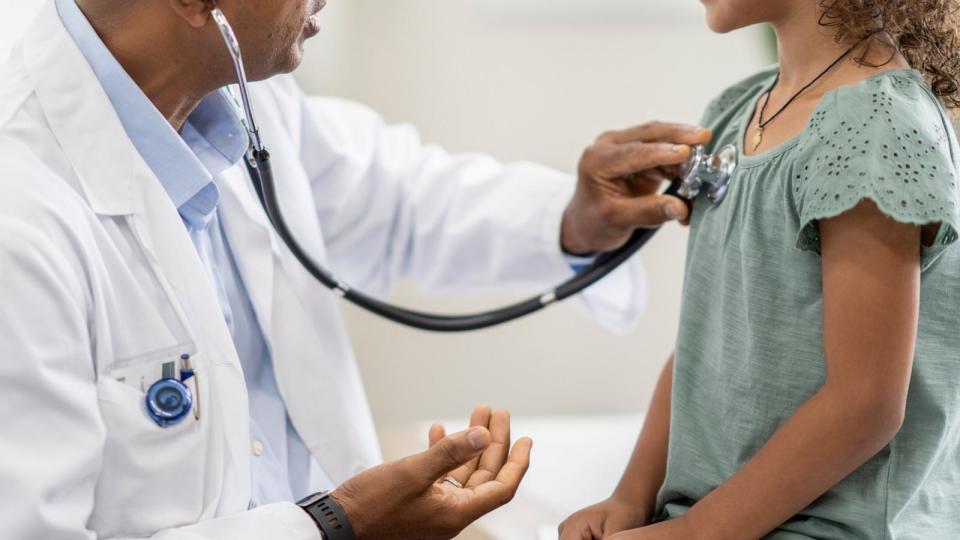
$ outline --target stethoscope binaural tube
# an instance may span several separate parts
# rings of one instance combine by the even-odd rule
[[[234,61],[245,119],[250,136],[250,148],[245,158],[245,163],[257,194],[270,222],[281,239],[301,265],[318,281],[338,295],[363,309],[400,324],[422,330],[438,332],[465,332],[489,328],[521,318],[579,293],[598,282],[627,261],[655,235],[659,228],[637,229],[625,245],[614,251],[600,255],[588,268],[548,292],[499,309],[474,314],[450,315],[426,313],[389,304],[350,287],[321,265],[298,243],[284,217],[278,197],[268,150],[263,146],[252,114],[239,44],[223,13],[216,7],[212,10],[214,18]],[[693,198],[705,184],[713,187],[723,185],[722,193],[714,203],[719,202],[736,166],[736,147],[731,162],[728,147],[724,147],[721,158],[706,155],[701,147],[697,147],[683,168],[684,178],[673,183],[663,194],[675,196],[682,192]]]

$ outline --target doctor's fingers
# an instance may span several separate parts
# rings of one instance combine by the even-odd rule
[[[478,406],[473,411],[471,415],[469,427],[482,427],[491,430],[491,423],[492,411],[490,407],[486,406]],[[463,485],[467,484],[471,476],[477,469],[481,457],[478,455],[467,463],[459,467],[449,474],[455,479]],[[495,440],[496,436],[491,432],[491,437]]]
[[[628,192],[634,196],[643,196],[658,193],[664,184],[672,181],[674,177],[668,174],[664,168],[657,168],[642,171],[621,179],[613,180],[615,182],[622,182],[626,187]]]
[[[629,229],[658,227],[669,221],[678,221],[685,224],[689,217],[690,208],[683,200],[677,197],[666,195],[649,195],[630,199],[620,199],[612,202],[607,212],[609,222],[615,226]]]
[[[438,422],[433,424],[429,429],[428,434],[428,448],[432,448],[434,446],[444,438],[446,437],[446,430],[443,424]]]
[[[613,179],[628,177],[647,170],[682,164],[689,157],[691,150],[689,146],[664,143],[645,143],[636,142],[621,144],[598,144],[591,147],[585,154],[581,166],[583,171],[596,178]]]
[[[599,137],[597,141],[607,141],[620,144],[631,142],[655,142],[694,145],[708,144],[712,137],[712,133],[709,129],[685,124],[658,122],[651,122],[621,130],[607,132]]]
[[[478,467],[469,477],[465,484],[468,488],[477,486],[496,478],[507,461],[511,448],[511,417],[509,411],[501,410],[493,413],[490,419],[489,429],[491,436],[490,446],[480,455]]]
[[[471,414],[470,421],[468,427],[488,427],[491,413],[490,406],[482,405],[474,408]],[[432,447],[446,436],[445,426],[442,423],[438,422],[432,425],[429,429],[428,436],[429,447]]]
[[[419,492],[433,485],[452,471],[474,459],[490,445],[491,439],[490,433],[486,428],[477,427],[447,436],[435,443],[426,451],[395,462],[404,479],[403,484],[412,492]]]
[[[517,441],[510,452],[506,462],[500,469],[495,478],[489,481],[472,488],[465,512],[471,517],[471,522],[495,509],[508,503],[513,499],[529,467],[533,441],[525,437]]]

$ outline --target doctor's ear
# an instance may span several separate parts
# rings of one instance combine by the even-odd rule
[[[191,26],[195,28],[201,28],[206,25],[212,11],[216,5],[212,0],[169,0],[172,9]]]

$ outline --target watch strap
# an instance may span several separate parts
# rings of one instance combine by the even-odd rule
[[[329,492],[320,492],[307,497],[296,503],[308,513],[315,522],[326,540],[357,540],[348,518],[343,510],[330,495]]]

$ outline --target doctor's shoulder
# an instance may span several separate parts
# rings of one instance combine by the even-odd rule
[[[33,92],[26,73],[13,60],[13,54],[10,60],[0,62],[0,131],[8,127],[15,115],[23,109]]]
[[[48,265],[72,285],[86,282],[85,260],[95,242],[96,217],[82,198],[66,181],[44,163],[40,156],[23,143],[0,130],[0,162],[4,163],[4,172],[0,178],[0,269],[4,281],[28,270],[17,265]],[[4,283],[9,287],[16,284]]]
[[[419,135],[413,127],[406,125],[387,125],[379,113],[367,105],[348,99],[322,95],[308,95],[291,75],[280,75],[251,85],[251,92],[256,99],[254,107],[265,138],[272,140],[285,135],[294,137],[293,144],[305,150],[331,158],[344,158],[365,161],[372,150],[387,150],[382,143],[382,137],[391,137],[391,147],[402,153],[409,148],[399,145],[401,140],[411,144],[420,144]]]

